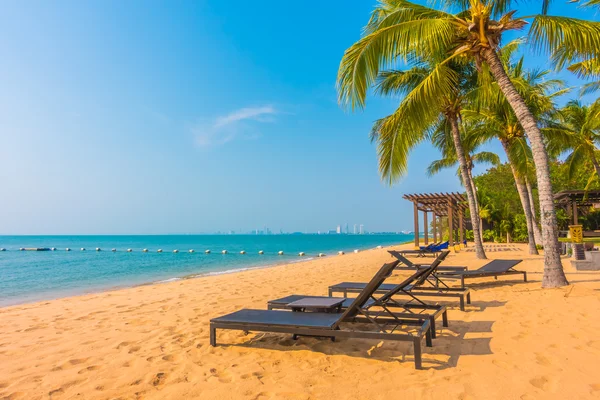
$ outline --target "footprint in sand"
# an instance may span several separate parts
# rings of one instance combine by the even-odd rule
[[[154,387],[159,386],[164,384],[167,377],[166,373],[160,372],[155,375],[151,382]]]
[[[78,374],[82,374],[86,372],[94,371],[100,369],[100,366],[93,365],[78,371]]]
[[[543,355],[539,353],[535,353],[536,357],[536,361],[539,365],[546,366],[550,366],[552,363]]]
[[[529,381],[531,385],[539,389],[546,391],[548,388],[549,382],[548,378],[544,376],[540,376]]]
[[[90,359],[88,358],[84,358],[86,359],[72,359],[68,361],[71,365],[77,365],[85,362]]]

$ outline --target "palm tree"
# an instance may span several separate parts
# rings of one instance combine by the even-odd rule
[[[597,174],[591,178],[600,178],[600,164],[598,160],[598,150],[597,146],[600,142],[600,119],[596,117],[600,111],[600,103],[596,102],[590,106],[583,105],[580,101],[573,100],[560,110],[560,115],[564,123],[570,131],[566,134],[553,135],[550,139],[550,145],[556,153],[561,153],[570,152],[565,161],[569,166],[569,176],[572,176],[577,169],[587,164],[591,164]],[[588,186],[594,180],[590,179]]]
[[[475,134],[485,140],[496,138],[500,141],[508,159],[523,209],[527,227],[530,254],[538,254],[536,243],[542,243],[540,230],[538,224],[528,177],[531,169],[532,154],[531,149],[527,143],[524,132],[506,99],[500,91],[497,85],[491,84],[484,84],[480,89],[471,109],[466,109],[462,112],[466,119],[474,122],[479,129]],[[522,57],[516,62],[512,62],[512,56],[522,42],[518,40],[510,43],[502,48],[502,58],[508,73],[513,83],[525,100],[529,107],[540,123],[543,131],[550,129],[554,132],[562,128],[552,121],[555,110],[554,98],[565,93],[568,89],[563,89],[564,85],[563,81],[552,79],[546,79],[549,71],[540,70],[528,71],[524,70]]]
[[[430,108],[427,123],[420,125],[418,129],[406,129],[402,127],[391,136],[380,129],[388,124],[389,120],[398,118],[398,112],[376,121],[372,130],[372,137],[378,144],[381,174],[392,183],[406,172],[406,166],[409,152],[414,146],[427,138],[433,132],[440,130],[447,132],[451,142],[465,187],[473,228],[476,256],[481,259],[486,258],[481,237],[477,201],[459,128],[460,110],[466,97],[473,89],[477,79],[474,67],[468,63],[452,60],[442,68],[438,68],[436,54],[428,54],[427,57],[413,59],[408,70],[403,71],[399,70],[384,71],[379,74],[376,86],[376,92],[382,95],[405,95],[398,109],[413,109],[415,100],[420,101],[421,94],[431,75],[441,72],[446,82],[441,82],[446,90],[439,94],[439,102]]]
[[[484,68],[488,68],[513,109],[531,144],[537,177],[545,254],[545,266],[542,287],[556,287],[568,284],[561,265],[556,216],[550,179],[548,156],[541,131],[534,116],[508,76],[497,51],[504,32],[523,29],[527,24],[525,18],[515,18],[516,11],[509,10],[516,0],[440,0],[457,12],[447,12],[402,0],[380,0],[367,25],[363,37],[345,52],[338,75],[339,102],[352,108],[364,107],[367,91],[372,86],[381,70],[398,63],[432,54],[445,54],[447,58],[435,66],[416,91],[384,122],[380,124],[380,135],[393,142],[401,131],[410,130],[423,131],[435,116],[445,95],[456,83],[447,65],[451,60],[468,57]],[[543,15],[535,15],[528,36],[533,46],[553,53],[560,49],[566,49],[565,55],[584,54],[594,57],[600,54],[600,23]],[[399,143],[397,151],[388,152],[390,156],[401,155],[411,148]],[[549,0],[543,2],[546,12]]]
[[[470,124],[461,119],[460,126],[462,147],[464,151],[468,174],[470,182],[466,182],[471,184],[475,199],[477,200],[477,189],[473,181],[473,176],[472,171],[475,165],[481,163],[486,163],[496,165],[500,164],[500,160],[497,154],[492,152],[482,151],[477,152],[477,149],[484,143],[485,138],[477,135]],[[430,139],[433,144],[442,154],[442,158],[431,162],[427,169],[427,175],[432,176],[438,173],[443,169],[456,167],[458,163],[454,146],[452,135],[446,124],[441,124],[433,133]],[[457,175],[461,178],[461,183],[465,185],[461,175],[460,166],[457,171]],[[478,201],[476,201],[476,211],[478,215],[480,214]]]

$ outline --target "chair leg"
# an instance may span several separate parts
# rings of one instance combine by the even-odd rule
[[[527,282],[527,274],[524,270],[523,274],[524,276],[524,282]]]
[[[215,328],[212,326],[210,326],[210,345],[214,347],[217,345],[216,338],[216,328]]]
[[[432,335],[431,330],[430,328],[426,333],[426,346],[429,347],[433,347],[432,339]]]
[[[449,326],[448,323],[447,311],[445,310],[442,315],[443,321],[443,325],[444,327],[448,327]]]
[[[465,301],[464,296],[461,295],[460,298],[460,309],[461,311],[465,311]]]
[[[470,292],[468,293],[467,294],[467,304],[471,304],[471,296]]]
[[[430,323],[430,327],[431,335],[432,339],[435,339],[437,337],[436,330],[435,320],[435,316],[431,315],[429,318]]]
[[[415,368],[418,369],[422,369],[422,359],[421,342],[421,338],[416,338],[413,340],[414,352],[414,356]]]

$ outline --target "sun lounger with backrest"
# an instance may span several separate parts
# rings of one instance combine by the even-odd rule
[[[499,276],[507,275],[522,274],[525,282],[527,282],[527,275],[525,271],[518,271],[513,268],[523,260],[493,260],[476,270],[468,271],[444,272],[440,272],[438,275],[442,277],[460,279],[461,281],[461,287],[464,287],[465,279],[473,278],[492,277],[496,279]]]
[[[424,302],[417,303],[413,301],[406,302],[392,301],[391,298],[383,302],[371,295],[371,299],[362,307],[365,309],[374,310],[377,308],[384,308],[383,315],[388,312],[393,312],[394,315],[400,318],[416,319],[429,318],[431,326],[432,338],[436,338],[436,330],[435,326],[437,318],[442,317],[444,327],[448,327],[447,311],[445,306],[434,304],[428,304]],[[314,299],[330,299],[333,297],[298,295],[291,295],[279,299],[268,301],[268,309],[289,309],[289,304],[299,300]],[[404,287],[417,282],[424,276],[428,275],[429,271],[422,269],[416,271],[414,274],[406,279],[400,284],[394,285],[394,289],[398,287]],[[351,305],[354,299],[340,298],[343,302],[340,307],[343,310]],[[390,311],[389,308],[401,308],[403,312]]]
[[[465,311],[465,304],[470,304],[471,300],[469,288],[451,288],[436,279],[434,275],[441,261],[438,257],[430,266],[434,268],[429,268],[421,271],[428,271],[416,283],[407,285],[396,293],[399,296],[409,296],[416,302],[424,303],[418,296],[429,297],[450,297],[459,299],[460,310]],[[342,293],[344,297],[348,297],[348,293],[360,293],[365,287],[367,283],[347,282],[343,282],[329,287],[329,296],[333,296],[334,293]],[[385,294],[391,290],[395,290],[397,285],[391,284],[383,284],[374,292],[377,294]],[[410,262],[400,254],[398,259],[404,263]],[[434,277],[433,282],[429,278]]]
[[[429,319],[417,320],[404,320],[391,314],[384,317],[372,313],[364,307],[377,289],[392,272],[398,262],[384,265],[375,275],[344,312],[340,313],[294,312],[270,310],[243,309],[233,313],[215,318],[210,320],[210,345],[217,346],[216,333],[217,329],[286,333],[296,336],[310,336],[336,338],[363,338],[367,339],[407,341],[413,343],[415,368],[422,368],[421,344],[424,336],[428,347],[432,345],[432,338]],[[412,332],[401,332],[397,330],[402,326],[414,326]],[[377,331],[356,330],[367,326],[376,329]]]
[[[425,264],[421,263],[415,263],[409,260],[404,257],[401,257],[408,261],[406,263],[402,262],[407,268],[416,269],[428,268],[432,264],[430,263]],[[438,266],[436,271],[464,271],[469,269],[465,266]],[[402,256],[402,252],[395,250],[389,250],[388,252],[397,259],[401,259],[398,257]],[[439,254],[437,258],[439,258],[442,263],[448,255],[450,251],[444,251]]]

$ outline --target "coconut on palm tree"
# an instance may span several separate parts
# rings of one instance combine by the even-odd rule
[[[451,7],[449,12],[401,0],[381,0],[368,22],[363,37],[345,52],[338,74],[339,99],[342,104],[353,108],[364,107],[367,91],[374,83],[380,71],[405,61],[434,54],[444,54],[446,58],[438,63],[416,91],[419,95],[405,99],[406,107],[380,124],[380,132],[393,142],[394,132],[407,129],[425,129],[421,121],[430,119],[439,107],[444,94],[455,85],[457,81],[448,78],[447,65],[450,61],[463,57],[468,57],[476,62],[478,66],[488,68],[501,89],[530,141],[537,175],[545,257],[545,267],[542,285],[547,288],[568,284],[562,268],[559,249],[556,215],[549,173],[548,155],[544,146],[543,136],[534,116],[508,76],[498,53],[503,34],[508,31],[523,29],[527,24],[526,19],[516,17],[516,10],[510,9],[517,1],[503,0],[451,0],[441,1]],[[600,54],[600,23],[579,20],[570,18],[535,15],[528,36],[533,46],[553,53],[561,49],[567,49],[564,54],[586,54],[593,58]],[[404,155],[408,147],[404,144],[395,142],[398,149],[382,155]],[[549,1],[544,2],[545,9]]]

